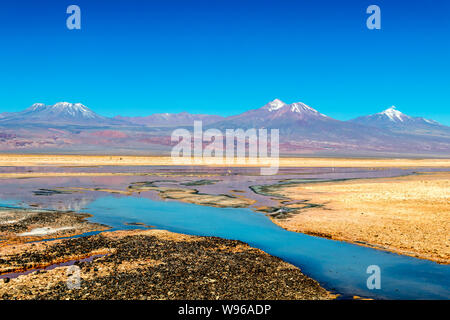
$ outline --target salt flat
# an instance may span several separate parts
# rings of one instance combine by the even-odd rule
[[[2,154],[0,157],[0,166],[48,166],[52,165],[65,166],[92,166],[99,165],[122,166],[175,165],[179,164],[172,162],[171,157],[159,156],[120,156],[98,155],[41,155],[19,154]],[[395,158],[303,158],[281,157],[279,160],[279,167],[387,167],[450,167],[450,159],[417,159]],[[204,158],[202,162],[196,163],[194,165],[223,166],[242,166],[240,162],[231,165],[218,163],[214,165],[214,161],[208,158]],[[269,163],[270,160],[260,159],[259,163],[253,164],[249,162],[243,166],[257,167],[265,163]]]

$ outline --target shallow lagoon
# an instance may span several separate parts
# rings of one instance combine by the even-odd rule
[[[246,209],[219,208],[172,202],[166,202],[134,197],[116,197],[109,196],[96,199],[85,208],[90,212],[96,212],[93,221],[107,224],[117,229],[132,228],[124,223],[138,222],[175,232],[203,236],[215,236],[228,239],[240,240],[291,263],[301,268],[304,273],[320,282],[323,286],[347,297],[358,295],[366,297],[394,299],[450,299],[450,266],[442,265],[432,262],[342,242],[287,231],[275,225],[265,215]],[[378,265],[381,270],[381,289],[368,290],[366,283],[368,276],[366,270],[369,265]]]

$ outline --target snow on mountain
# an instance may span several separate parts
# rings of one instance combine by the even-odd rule
[[[393,121],[394,122],[399,121],[403,122],[405,119],[409,119],[410,117],[397,110],[395,106],[393,106],[389,108],[380,113],[379,114],[379,115],[383,115],[389,118],[389,120]]]
[[[316,146],[330,143],[336,145],[355,145],[362,142],[363,140],[372,142],[376,141],[380,143],[384,140],[388,140],[388,135],[374,127],[369,133],[364,126],[354,123],[350,123],[334,119],[323,114],[311,107],[301,102],[287,104],[277,99],[262,107],[244,112],[238,115],[228,117],[223,120],[213,124],[210,126],[223,130],[240,128],[244,129],[257,128],[278,129],[280,133],[280,141],[302,143]]]
[[[337,121],[326,116],[314,109],[301,102],[287,104],[278,99],[276,99],[259,108],[247,111],[243,113],[225,118],[224,120],[219,122],[221,126],[226,124],[232,127],[240,126],[244,128],[248,128],[253,127],[257,128],[262,127],[277,127],[291,124],[300,122],[329,121]]]
[[[392,126],[404,125],[411,122],[413,122],[416,120],[414,118],[407,115],[398,110],[395,106],[393,106],[383,111],[372,115],[358,117],[358,118],[350,120],[351,122],[374,126],[383,128],[387,127]]]
[[[282,101],[278,99],[276,99],[263,106],[262,109],[265,109],[269,111],[274,111],[279,109],[285,106],[286,104]]]
[[[409,116],[397,110],[395,106],[393,106],[381,112],[372,115],[362,116],[349,121],[354,122],[372,126],[385,128],[386,127],[392,127],[390,128],[401,127],[419,125],[424,125],[441,126],[438,122],[433,120],[427,119],[420,117],[415,117]]]
[[[41,110],[45,108],[45,104],[41,103],[36,103],[34,104],[26,110],[33,111],[37,111]]]
[[[13,112],[9,113],[4,117],[0,119],[0,123],[33,123],[74,124],[84,124],[89,125],[98,124],[100,125],[117,123],[117,121],[99,115],[80,103],[59,102],[53,105],[46,105],[42,103],[36,103],[23,111],[19,112]]]
[[[348,122],[356,123],[381,129],[388,130],[395,132],[417,135],[437,136],[444,137],[450,137],[450,127],[442,125],[436,121],[419,117],[415,117],[409,116],[399,111],[393,106],[379,113],[359,117],[351,120]]]
[[[320,113],[316,110],[310,107],[303,103],[299,102],[298,103],[294,103],[289,105],[290,109],[291,112],[300,113],[305,113],[310,114],[315,116],[324,117],[328,117],[325,115]]]
[[[39,119],[61,118],[68,119],[98,119],[103,118],[98,115],[80,103],[59,102],[53,105],[47,105],[40,103],[36,103],[24,111],[22,115],[26,115]]]
[[[285,111],[289,110],[290,112],[299,113],[310,113],[316,115],[320,115],[324,116],[314,109],[301,102],[294,103],[290,104],[287,104],[282,101],[278,99],[274,99],[274,100],[268,103],[259,109],[259,110],[264,111],[274,112],[284,108]]]
[[[441,125],[440,123],[434,120],[422,118],[420,118],[424,121],[430,124]]]

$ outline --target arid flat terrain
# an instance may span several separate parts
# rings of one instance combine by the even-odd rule
[[[437,173],[421,174],[395,178],[365,179],[358,179],[336,182],[297,184],[278,187],[276,192],[294,200],[306,200],[305,204],[287,205],[287,207],[298,208],[297,212],[283,219],[272,219],[275,223],[289,230],[367,245],[399,253],[435,261],[446,264],[450,263],[450,172]]]
[[[114,156],[66,155],[38,155],[2,154],[0,157],[0,166],[48,166],[52,165],[67,166],[93,166],[100,165],[123,166],[168,165],[179,165],[172,161],[172,157],[144,156]],[[378,167],[450,167],[450,159],[401,159],[387,158],[383,159],[379,158],[374,159],[370,158],[279,158],[279,167]],[[219,166],[242,166],[242,163],[229,164],[217,163],[215,159],[205,158],[202,162],[194,164],[198,165]],[[259,166],[268,160],[261,159],[259,163],[249,163],[245,166]]]

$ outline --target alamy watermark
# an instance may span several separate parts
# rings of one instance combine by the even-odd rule
[[[66,10],[66,13],[71,15],[66,18],[66,25],[69,30],[81,30],[81,8],[77,5],[69,5]],[[381,8],[377,5],[371,5],[366,8],[366,13],[371,15],[366,19],[366,25],[368,29],[372,30],[376,29],[377,30],[381,30]]]
[[[79,6],[77,5],[71,5],[67,7],[66,13],[71,15],[67,18],[66,23],[66,25],[69,30],[73,30],[75,29],[80,30],[81,28],[81,10]]]
[[[367,267],[366,272],[367,274],[371,274],[367,279],[366,284],[368,289],[370,290],[377,289],[381,289],[381,270],[379,266],[377,265],[371,265]]]
[[[376,29],[378,30],[381,29],[381,10],[379,6],[375,5],[371,5],[366,9],[366,13],[371,15],[367,18],[366,23],[367,28],[371,30]]]
[[[279,162],[279,129],[270,129],[270,136],[267,129],[226,129],[224,134],[220,129],[210,128],[203,132],[203,126],[202,121],[194,121],[193,132],[183,128],[176,129],[171,136],[171,141],[177,143],[172,149],[171,155],[173,163],[182,165],[197,164],[215,164],[219,165],[223,164],[230,165],[234,164],[243,165],[261,165],[260,171],[261,175],[273,175],[278,172]]]

